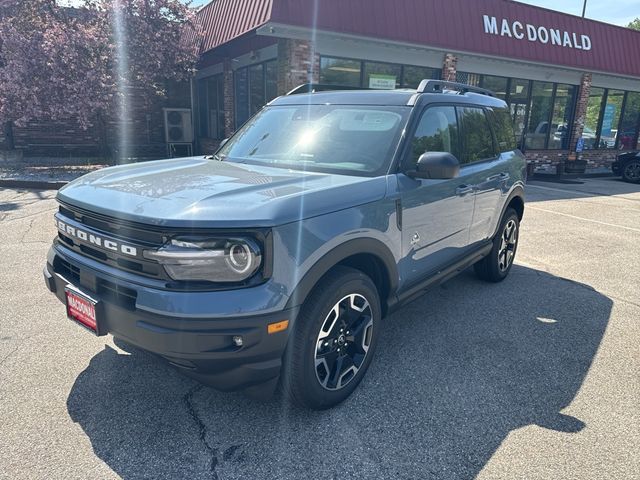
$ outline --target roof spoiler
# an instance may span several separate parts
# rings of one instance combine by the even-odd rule
[[[312,93],[324,91],[351,90],[369,90],[368,88],[360,87],[337,85],[314,83],[306,83],[308,84],[303,84],[296,87],[287,93],[286,96],[291,95],[307,93]]]
[[[481,94],[493,97],[495,97],[495,95],[492,91],[485,89],[465,84],[454,82],[439,80],[427,79],[423,79],[420,83],[416,91],[418,93],[442,93],[445,89],[458,91],[463,94],[469,92]]]

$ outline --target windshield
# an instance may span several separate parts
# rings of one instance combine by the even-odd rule
[[[293,169],[372,176],[386,173],[410,110],[406,107],[323,105],[294,105],[267,107],[250,120],[218,152],[218,158],[226,161],[259,164]]]

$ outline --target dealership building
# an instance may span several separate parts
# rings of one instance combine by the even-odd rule
[[[586,160],[588,168],[608,167],[619,149],[640,149],[638,134],[640,125],[640,32],[507,0],[316,0],[214,0],[200,10],[199,17],[204,33],[201,58],[193,89],[195,148],[202,153],[212,150],[267,102],[305,82],[371,88],[415,88],[424,77],[462,82],[490,89],[509,104],[516,131],[531,164],[538,168],[555,168],[576,160]]]
[[[126,122],[135,155],[158,158],[168,154],[209,153],[271,99],[307,82],[369,88],[415,88],[423,78],[464,82],[492,90],[509,105],[520,144],[524,146],[531,168],[565,171],[585,165],[590,169],[606,169],[620,149],[639,149],[640,105],[640,32],[507,0],[214,0],[200,9],[196,17],[202,29],[200,61],[191,84],[170,86],[169,96],[153,105],[135,100],[135,91],[131,88],[131,117]],[[106,119],[107,133],[101,135],[97,128],[81,130],[71,122],[53,124],[44,120],[13,128],[12,143],[27,155],[98,155],[105,142],[117,146],[118,118]],[[4,140],[0,131],[0,150]]]

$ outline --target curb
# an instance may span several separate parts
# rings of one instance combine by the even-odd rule
[[[69,182],[63,181],[44,181],[22,180],[4,179],[0,179],[0,188],[20,188],[24,189],[45,190],[58,190],[67,184]]]

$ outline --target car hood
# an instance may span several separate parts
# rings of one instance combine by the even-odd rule
[[[374,178],[309,172],[210,160],[198,157],[139,163],[107,168],[85,175],[63,187],[58,193],[58,201],[97,213],[136,222],[173,227],[262,227],[283,224],[375,201],[383,197],[386,191],[385,177]]]

